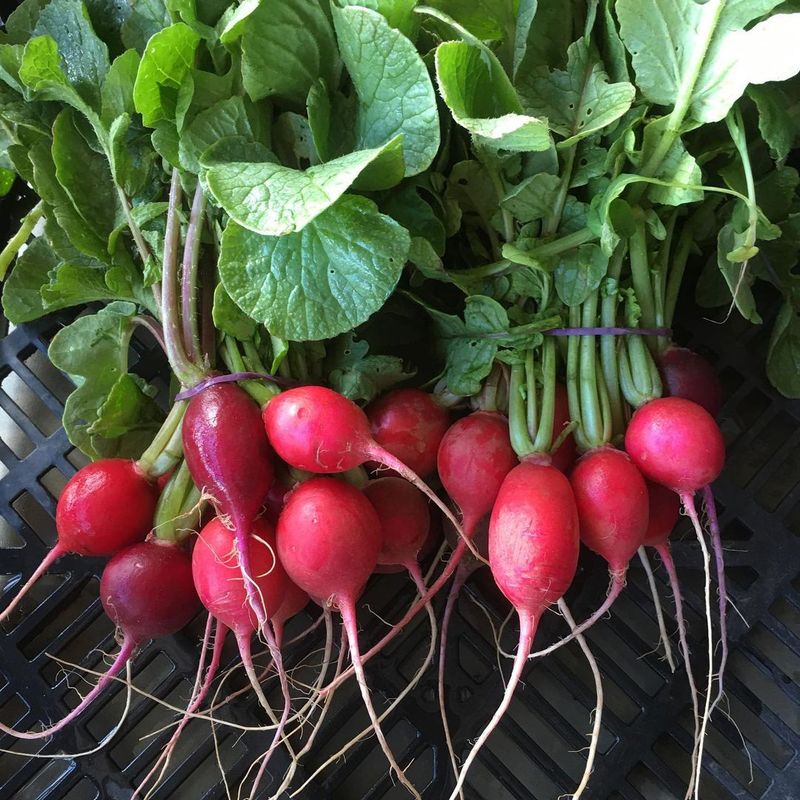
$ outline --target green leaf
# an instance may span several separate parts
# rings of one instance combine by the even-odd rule
[[[561,182],[560,177],[546,173],[538,173],[527,178],[512,188],[501,201],[501,206],[512,213],[519,222],[524,223],[539,219],[543,219],[550,215],[555,204]]]
[[[558,295],[562,302],[569,306],[577,306],[584,302],[594,290],[599,287],[608,267],[608,258],[597,244],[585,244],[560,256],[555,267],[555,284]]]
[[[195,173],[200,172],[200,157],[212,145],[223,138],[237,136],[252,138],[253,134],[242,97],[232,97],[215,104],[208,109],[199,113],[186,128],[180,137],[179,150],[180,161],[184,168]]]
[[[303,171],[295,170],[273,163],[229,163],[210,168],[206,174],[207,185],[217,201],[234,220],[245,228],[264,235],[277,236],[299,231],[335,203],[370,164],[380,157],[386,148],[381,147],[353,153]]]
[[[754,278],[752,271],[748,269],[748,260],[736,262],[729,260],[729,255],[743,245],[746,238],[745,234],[737,232],[732,223],[728,223],[720,229],[717,239],[717,265],[724,278],[736,307],[745,319],[756,324],[761,324],[762,320],[756,309],[756,304],[751,288]]]
[[[687,101],[690,118],[700,122],[721,121],[749,84],[785,80],[800,71],[800,51],[793,46],[800,33],[800,14],[779,14],[758,23],[746,30],[745,26],[770,12],[781,0],[710,0],[704,3],[688,0],[618,0],[616,7],[622,39],[631,56],[638,86],[650,102],[665,106]]]
[[[358,109],[356,127],[356,148],[363,149],[382,147],[401,134],[405,176],[417,175],[429,167],[439,148],[440,135],[435,93],[425,65],[413,44],[399,31],[389,25],[383,16],[374,11],[356,6],[341,8],[333,6],[333,17],[341,55],[358,97]]]
[[[551,145],[547,121],[523,114],[523,109],[512,85],[496,58],[482,47],[460,41],[443,43],[436,50],[436,72],[440,90],[457,123],[474,135],[480,143],[488,147],[516,151],[545,150]]]
[[[46,313],[42,300],[40,290],[48,281],[48,275],[58,262],[58,257],[43,238],[36,237],[18,257],[13,269],[4,284],[2,298],[3,313],[11,323],[16,325],[39,318]]]
[[[141,59],[138,53],[131,49],[118,56],[112,63],[103,83],[101,93],[101,118],[104,125],[109,126],[113,121],[123,114],[133,115],[135,108],[133,97],[134,86]]]
[[[528,38],[538,5],[538,0],[520,0],[516,18],[514,41],[512,69],[512,77],[516,78],[520,67],[526,55],[528,43]]]
[[[329,346],[324,368],[328,374],[330,385],[336,391],[355,402],[368,403],[393,386],[413,377],[415,372],[406,372],[401,358],[394,356],[370,355],[368,341],[358,340],[352,331],[340,336]]]
[[[663,159],[655,177],[680,184],[702,185],[702,172],[694,157],[687,151],[680,137],[676,137]],[[705,193],[700,189],[688,189],[677,186],[665,186],[651,185],[648,190],[651,200],[666,205],[674,206],[702,201]],[[645,126],[644,130],[640,164],[645,164],[658,146],[669,123],[669,117],[662,117]]]
[[[337,85],[341,66],[330,22],[317,0],[283,0],[279,3],[263,2],[248,14],[241,24],[242,72],[244,87],[251,99],[256,100],[266,97],[277,96],[296,102],[304,102],[311,87],[321,77],[331,86]]]
[[[381,211],[390,216],[408,230],[412,237],[421,237],[428,241],[437,255],[444,256],[446,232],[444,225],[431,206],[420,194],[415,185],[407,184],[389,192],[380,202]]]
[[[476,38],[485,41],[498,41],[504,38],[509,32],[514,30],[516,22],[516,7],[517,3],[512,0],[433,0],[426,4],[441,11],[464,27]]]
[[[585,185],[594,179],[604,174],[606,170],[606,161],[608,157],[608,150],[594,143],[594,140],[584,139],[578,146],[572,176],[570,182],[570,188],[577,188]]]
[[[164,0],[137,0],[132,5],[130,12],[121,29],[122,39],[125,47],[132,48],[138,52],[143,53],[148,42],[155,34],[170,25],[170,16],[166,8]]]
[[[254,337],[257,327],[256,323],[239,308],[230,297],[221,283],[216,286],[214,293],[212,315],[215,328],[224,334],[242,341],[250,340]]]
[[[605,128],[618,119],[629,109],[635,96],[635,87],[627,82],[610,83],[602,64],[585,39],[580,39],[569,46],[567,70],[542,68],[521,74],[517,86],[523,106],[528,113],[547,118],[551,128],[565,138],[559,143],[559,147],[567,147]]]
[[[755,103],[758,111],[758,125],[762,137],[769,147],[772,157],[777,161],[782,163],[788,155],[800,133],[800,116],[793,100],[781,85],[772,84],[761,86],[750,86],[747,93]]]
[[[0,167],[0,198],[5,197],[9,193],[15,182],[17,176],[15,172],[4,167]]]
[[[782,306],[776,318],[771,335],[767,356],[766,369],[769,380],[784,396],[795,399],[800,398],[800,312],[787,301]]]
[[[231,220],[223,236],[219,265],[221,279],[231,297],[253,319],[266,325],[271,334],[292,340],[316,340],[331,337],[356,327],[381,307],[394,288],[407,258],[410,242],[409,234],[394,221],[378,212],[373,203],[361,197],[345,196],[298,232],[278,237],[255,234]]]
[[[200,40],[199,35],[184,23],[176,23],[155,34],[147,43],[136,78],[133,94],[135,108],[142,116],[144,124],[149,127],[153,127],[162,120],[174,120],[178,91],[183,81],[194,65],[194,55]]]
[[[57,44],[63,70],[69,82],[88,105],[95,109],[99,109],[100,101],[100,89],[110,66],[108,49],[105,43],[98,37],[93,28],[86,8],[81,0],[52,0],[41,12],[34,32],[35,36],[50,36]]]
[[[163,416],[150,395],[150,390],[128,374],[128,352],[136,306],[130,303],[114,302],[96,314],[82,317],[57,333],[50,344],[49,355],[53,364],[71,376],[78,386],[69,396],[65,404],[63,423],[70,441],[92,458],[109,457],[138,457],[152,439]]]
[[[112,179],[108,161],[89,146],[86,140],[76,127],[76,119],[72,110],[66,109],[57,117],[53,127],[52,155],[57,179],[86,225],[106,242],[122,216],[119,198]]]
[[[32,37],[42,9],[47,4],[47,0],[24,0],[10,12],[5,20],[5,27],[6,41],[11,44],[24,44]]]

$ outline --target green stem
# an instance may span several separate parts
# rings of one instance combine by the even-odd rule
[[[552,442],[554,425],[555,407],[556,372],[556,362],[555,343],[552,337],[546,337],[542,348],[542,394],[541,411],[538,423],[538,430],[533,444],[535,452],[545,453],[550,451]]]
[[[540,260],[549,258],[576,248],[581,245],[596,239],[596,235],[589,228],[585,228],[541,245],[531,250],[522,250],[510,244],[504,245],[502,249],[502,257],[515,263],[533,267],[541,270]]]
[[[580,393],[582,416],[583,436],[590,450],[608,442],[604,437],[604,424],[600,394],[599,381],[603,378],[598,372],[596,363],[597,353],[595,336],[580,336]],[[596,290],[583,302],[581,323],[583,327],[591,328],[596,326],[598,301],[598,291]]]
[[[574,162],[576,156],[577,146],[573,145],[568,150],[564,163],[561,180],[559,185],[558,192],[552,211],[545,223],[542,232],[543,237],[554,235],[558,229],[571,182]]]
[[[189,360],[197,364],[201,358],[200,331],[197,310],[199,260],[201,244],[201,235],[206,201],[201,182],[198,181],[192,205],[189,223],[186,234],[182,267],[182,289],[181,293],[182,307],[183,343]]]
[[[154,517],[153,532],[158,539],[175,542],[183,541],[199,524],[202,508],[201,493],[194,484],[187,463],[183,460],[179,467],[169,480],[159,499]]]
[[[671,327],[686,266],[693,242],[693,231],[691,225],[687,222],[682,231],[670,263],[664,299],[664,323],[667,327]]]
[[[506,209],[502,207],[502,201],[505,195],[505,189],[498,171],[488,164],[483,165],[489,175],[497,197],[497,204],[501,211],[501,215],[503,222],[503,235],[506,242],[511,242],[515,239],[513,218],[512,214]]]
[[[17,232],[14,234],[0,253],[0,282],[4,279],[8,269],[21,248],[27,241],[37,223],[44,215],[44,202],[40,201],[23,219]]]
[[[509,393],[509,430],[512,447],[518,456],[522,458],[534,452],[534,447],[528,431],[526,408],[524,395],[525,369],[522,364],[512,365]]]
[[[280,392],[279,388],[270,381],[243,380],[238,382],[239,386],[251,396],[262,408],[275,396]],[[233,373],[250,371],[242,357],[235,340],[227,335],[222,342],[221,356],[229,371]]]
[[[619,383],[617,348],[617,337],[608,335],[600,336],[600,359],[609,405],[611,436],[621,435],[625,428],[625,410]],[[617,322],[619,280],[626,251],[625,243],[621,242],[611,257],[601,305],[601,326],[606,327],[615,327]]]
[[[151,477],[161,476],[173,468],[182,455],[182,448],[181,427],[187,404],[183,401],[174,403],[160,429],[148,447],[138,460],[137,464],[142,471]]]
[[[259,353],[252,340],[243,341],[244,355],[245,362],[251,371],[266,373],[270,372],[269,371],[263,362]]]
[[[630,262],[633,284],[636,296],[641,312],[641,326],[651,328],[656,326],[655,305],[653,293],[651,273],[647,248],[645,221],[641,219],[636,222],[635,230],[630,240]],[[655,342],[651,346],[655,349]]]
[[[581,450],[589,449],[583,434],[583,425],[579,379],[580,357],[580,336],[570,336],[566,338],[568,343],[566,379],[570,418],[575,424],[575,439],[578,446]],[[570,306],[569,311],[569,327],[581,327],[581,306]]]
[[[667,277],[669,272],[669,264],[672,253],[672,245],[678,217],[678,209],[674,209],[670,216],[666,228],[667,234],[660,248],[658,257],[655,262],[655,273],[653,283],[655,315],[655,321],[656,327],[665,327],[665,304]],[[670,344],[669,337],[660,336],[656,340],[658,352],[663,352]]]
[[[526,402],[526,412],[528,432],[531,438],[535,442],[538,431],[539,419],[535,367],[535,358],[534,349],[530,347],[525,354]]]

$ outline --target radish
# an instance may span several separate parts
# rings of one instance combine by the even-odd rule
[[[442,439],[438,454],[438,470],[443,486],[460,510],[463,522],[463,533],[443,571],[422,598],[418,599],[400,620],[363,657],[364,663],[383,649],[416,615],[433,596],[440,591],[454,573],[467,548],[465,539],[470,540],[480,519],[490,512],[503,480],[518,461],[510,442],[508,424],[505,418],[496,412],[475,412],[453,424]],[[324,689],[323,693],[331,691],[352,674],[352,668],[345,671]],[[452,520],[452,514],[448,514],[448,519]]]
[[[448,413],[438,404],[431,395],[418,389],[408,388],[392,391],[370,404],[365,411],[370,424],[372,436],[375,442],[401,461],[410,469],[422,478],[429,476],[435,469],[439,444],[449,425]]]
[[[248,600],[255,613],[259,630],[265,626],[268,615],[258,595],[253,569],[249,562],[250,550],[247,544],[255,519],[266,499],[274,478],[271,450],[265,436],[258,407],[243,390],[231,382],[207,387],[189,400],[183,424],[183,443],[185,458],[195,484],[209,497],[220,515],[230,521]]]
[[[382,546],[381,524],[375,509],[365,496],[349,484],[328,478],[312,478],[295,489],[290,495],[279,519],[277,536],[279,557],[289,577],[319,605],[337,607],[341,614],[360,691],[378,741],[392,769],[406,788],[419,800],[420,796],[397,763],[385,738],[370,698],[359,647],[355,604],[375,566]],[[267,408],[268,425],[272,406],[273,400]],[[319,455],[326,459],[330,451],[326,450]],[[307,424],[308,418],[301,414],[299,419]],[[302,404],[297,411],[305,410]]]
[[[0,615],[0,622],[6,620],[35,583],[59,557],[67,553],[96,557],[110,556],[130,545],[143,540],[152,527],[154,514],[159,495],[158,485],[140,468],[136,461],[125,459],[101,459],[83,467],[67,482],[57,503],[56,514],[57,543],[45,557],[28,580]]]
[[[705,601],[707,621],[708,655],[708,674],[706,698],[700,735],[694,781],[695,797],[699,797],[700,765],[711,708],[711,693],[713,685],[713,632],[711,614],[711,592],[710,557],[694,502],[694,493],[709,486],[721,472],[725,457],[725,446],[721,431],[711,415],[697,403],[678,397],[666,397],[646,403],[635,412],[629,424],[625,438],[626,449],[645,477],[675,491],[692,522],[703,555],[705,579]],[[720,604],[727,603],[723,585],[720,585]],[[726,639],[726,633],[722,629],[721,636]]]
[[[0,732],[28,740],[44,738],[60,731],[85,711],[112,681],[119,672],[133,657],[137,649],[148,640],[173,634],[189,623],[200,607],[192,580],[190,559],[182,548],[174,544],[153,539],[132,545],[116,553],[104,568],[100,584],[100,598],[106,614],[116,624],[121,636],[121,647],[112,664],[95,686],[81,701],[79,705],[58,722],[40,731],[32,732],[20,732],[0,724]]]
[[[256,631],[266,639],[279,678],[284,699],[284,709],[272,742],[264,757],[267,761],[282,737],[290,709],[289,689],[280,651],[271,630],[262,617],[268,620],[278,612],[284,600],[287,586],[287,575],[277,556],[273,526],[264,519],[253,520],[245,540],[252,585],[244,576],[240,561],[241,557],[238,544],[239,532],[230,530],[218,516],[200,531],[192,556],[192,574],[200,601],[213,617],[234,633],[241,659],[251,685],[262,707],[271,715],[271,710],[256,675],[252,657],[251,636]],[[255,606],[251,599],[251,590],[257,597],[259,602]]]
[[[666,395],[683,398],[697,403],[714,417],[718,415],[723,403],[723,391],[715,370],[708,361],[698,354],[686,348],[671,346],[658,356],[658,363]]]
[[[492,511],[489,530],[489,560],[492,573],[499,588],[516,609],[520,622],[519,646],[501,704],[476,742],[464,763],[450,800],[458,796],[472,762],[508,708],[530,652],[537,624],[547,607],[558,601],[570,586],[576,572],[579,549],[579,529],[578,512],[570,483],[563,474],[551,465],[547,457],[533,456],[511,471],[504,480]]]
[[[287,621],[303,610],[310,602],[308,594],[297,586],[287,576],[284,597],[282,602],[276,613],[272,615],[270,621],[273,628],[276,643],[280,649],[282,645],[285,625]]]

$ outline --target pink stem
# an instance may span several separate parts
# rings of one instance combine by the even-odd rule
[[[112,680],[128,662],[131,658],[136,648],[136,643],[124,638],[119,652],[111,666],[92,689],[82,700],[79,705],[58,722],[41,731],[33,732],[25,732],[17,731],[0,723],[0,732],[24,740],[35,740],[45,738],[57,733],[67,726],[84,712],[112,681]]]
[[[724,554],[719,523],[713,493],[709,485],[703,488],[703,500],[708,518],[712,548],[714,554],[718,585],[721,649],[721,654],[718,675],[718,692],[711,706],[712,712],[721,701],[724,693],[723,679],[729,651],[728,647],[727,624],[727,595],[724,560]]]
[[[530,658],[538,658],[550,654],[564,645],[572,641],[602,618],[609,610],[622,591],[625,585],[625,572],[611,574],[611,581],[606,599],[593,615],[579,625],[566,637],[546,648],[530,654]]]
[[[4,622],[9,616],[43,574],[47,572],[50,567],[56,560],[67,552],[58,542],[45,556],[34,572],[28,580],[17,593],[10,603],[0,614],[0,623]]]
[[[686,670],[693,710],[694,722],[694,739],[692,753],[692,771],[687,791],[686,798],[692,793],[695,771],[697,767],[697,747],[699,742],[700,724],[699,697],[692,669],[682,602],[682,596],[678,576],[668,543],[655,546],[657,551],[667,572],[674,598],[676,617],[678,627],[680,647]]]
[[[202,647],[200,662],[198,666],[197,678],[193,695],[182,719],[151,769],[143,778],[130,800],[136,800],[143,788],[154,775],[163,763],[162,775],[180,738],[192,715],[198,711],[207,695],[216,676],[220,663],[227,630],[225,626],[217,620],[211,659],[204,680],[200,683],[206,655],[211,635],[211,626],[214,622],[210,614]]]
[[[357,624],[353,601],[340,598],[340,611],[348,638],[351,657],[362,698],[377,738],[391,769],[403,785],[418,800],[422,799],[414,786],[410,782],[396,760],[393,753],[386,740],[372,702],[363,667],[363,663],[359,648]]]
[[[449,591],[441,623],[441,635],[439,651],[438,678],[438,703],[449,756],[455,777],[458,778],[458,766],[450,729],[447,718],[445,703],[445,670],[447,647],[447,640],[450,621],[461,589],[475,568],[462,562],[456,571],[454,579]]]
[[[521,679],[522,673],[529,656],[536,628],[536,622],[532,615],[518,611],[520,618],[520,633],[518,649],[502,701],[492,718],[480,736],[476,741],[460,772],[456,786],[450,796],[449,800],[456,800],[461,791],[469,770],[478,753],[498,724],[510,705],[516,688]]]

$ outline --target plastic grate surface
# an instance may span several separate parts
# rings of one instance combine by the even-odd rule
[[[723,326],[696,319],[675,337],[707,355],[718,367],[729,398],[720,417],[729,448],[727,469],[715,487],[726,548],[731,597],[740,613],[729,612],[732,649],[727,678],[729,721],[719,712],[709,735],[702,793],[704,800],[735,798],[778,800],[800,797],[800,405],[775,395],[761,373],[768,332],[733,318]],[[607,701],[600,750],[588,797],[599,800],[682,800],[688,773],[691,722],[684,673],[671,674],[653,650],[658,635],[648,587],[638,561],[610,620],[597,625],[588,637],[603,674]],[[86,460],[70,446],[58,422],[71,383],[46,361],[47,341],[70,316],[60,315],[7,331],[0,342],[0,591],[11,591],[53,544],[55,500],[66,479]],[[116,645],[96,595],[101,562],[65,556],[37,586],[0,637],[0,720],[27,729],[62,716],[88,686],[78,670],[63,671],[51,655],[97,670]],[[572,645],[529,667],[511,710],[470,773],[466,795],[475,800],[549,800],[573,789],[582,769],[594,698],[592,678],[579,649]],[[126,798],[161,750],[167,735],[140,738],[174,719],[174,713],[135,693],[123,728],[106,747],[91,755],[52,761],[0,753],[0,800],[85,800]],[[462,753],[487,720],[501,693],[493,634],[485,610],[497,626],[506,610],[480,573],[463,591],[451,626],[447,696],[454,739]],[[426,800],[448,797],[452,783],[435,699],[435,672],[429,671],[413,698],[386,722],[388,739]],[[180,706],[191,688],[204,621],[200,617],[186,632],[151,644],[136,658],[132,678],[136,686]],[[374,738],[368,737],[306,789],[300,797],[339,800],[403,799],[404,789],[393,786]],[[196,720],[189,725],[156,798],[225,798],[210,728]],[[22,743],[0,736],[0,746],[18,753],[72,753],[93,749],[119,721],[125,704],[125,689],[118,684],[74,726],[49,742]],[[429,640],[426,620],[420,618],[397,643],[370,664],[367,671],[378,710],[399,693],[423,658]],[[698,547],[683,522],[674,539],[674,555],[683,583],[697,675],[703,672],[702,570]],[[353,684],[338,692],[317,747],[298,774],[300,782],[368,722]],[[397,618],[413,595],[403,576],[382,576],[370,586],[360,610],[365,646],[383,632],[378,617]],[[219,753],[232,788],[271,738],[218,727]],[[603,597],[607,580],[602,563],[587,555],[569,599],[575,616],[582,619]],[[135,368],[150,381],[163,370],[163,362],[146,341],[134,341]],[[290,654],[290,664],[318,664],[321,633]],[[262,722],[251,701],[232,704],[232,718],[249,726]],[[552,613],[544,619],[537,642],[563,635],[566,626]],[[671,604],[662,568],[656,570],[668,616]],[[502,640],[506,650],[514,646],[512,624]],[[283,755],[272,764],[280,775],[287,764]],[[294,625],[300,630],[312,620],[305,613]]]

